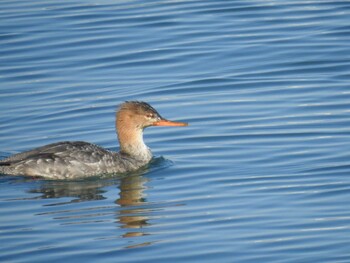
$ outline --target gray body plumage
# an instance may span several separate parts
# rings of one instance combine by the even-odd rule
[[[91,143],[76,141],[78,142],[62,142],[51,144],[25,152],[13,155],[5,159],[0,161],[0,173],[12,175],[40,176],[53,179],[80,178],[104,174],[124,173],[130,171],[136,170],[151,161],[152,155],[150,151],[142,151],[143,155],[133,156],[123,153],[109,151],[103,148]]]

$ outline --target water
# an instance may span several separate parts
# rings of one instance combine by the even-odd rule
[[[118,149],[114,128],[115,106],[125,100],[141,100],[149,102],[166,118],[189,122],[191,126],[180,128],[148,128],[144,139],[157,157],[142,171],[120,178],[105,178],[82,181],[53,181],[4,176],[0,176],[0,261],[5,262],[313,262],[350,262],[350,92],[349,88],[350,72],[350,3],[346,1],[176,1],[35,1],[6,0],[0,2],[0,113],[0,158],[55,141],[82,140],[98,144],[113,150]]]

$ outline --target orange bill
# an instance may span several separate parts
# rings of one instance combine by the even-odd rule
[[[164,119],[161,120],[153,123],[153,126],[188,126],[188,123],[182,122],[171,121]]]

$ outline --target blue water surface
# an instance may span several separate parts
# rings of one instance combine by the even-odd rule
[[[0,175],[0,262],[278,262],[350,262],[350,1],[308,0],[187,1],[159,0],[150,1],[72,0],[63,1],[37,0],[2,0],[0,4],[0,158],[49,143],[67,140],[81,140],[95,143],[112,150],[119,150],[113,125],[116,106],[126,100],[140,100],[150,102],[165,118],[190,122],[190,127],[149,128],[145,130],[145,141],[152,149],[155,157],[151,164],[138,172],[119,177],[90,179],[81,181],[55,181]]]

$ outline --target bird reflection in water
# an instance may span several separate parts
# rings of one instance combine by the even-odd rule
[[[140,229],[150,224],[147,222],[148,218],[146,215],[148,209],[142,208],[142,206],[145,202],[145,195],[142,190],[146,189],[145,184],[148,180],[144,177],[140,176],[129,176],[131,177],[126,177],[121,180],[120,189],[120,198],[115,202],[118,204],[124,209],[119,210],[118,221],[122,224],[122,228],[135,229]],[[135,232],[128,232],[123,235],[125,237],[141,236],[146,234],[143,232],[137,231]]]
[[[141,171],[121,178],[113,178],[78,181],[32,181],[37,187],[28,191],[31,193],[39,193],[42,195],[33,199],[43,199],[60,198],[65,197],[64,202],[57,202],[50,204],[45,204],[45,206],[57,206],[89,201],[103,200],[107,198],[103,195],[107,192],[106,187],[118,185],[120,191],[119,197],[113,202],[119,206],[110,207],[107,205],[108,210],[112,209],[117,218],[116,223],[120,225],[120,229],[127,229],[127,231],[120,235],[122,238],[145,236],[149,234],[144,231],[144,227],[150,225],[148,222],[152,209],[145,207],[147,204],[145,197],[144,190],[147,189],[146,183],[150,180],[143,175],[146,171]],[[71,223],[85,223],[88,217],[90,221],[94,217],[85,215],[75,216],[73,220],[79,220]],[[96,210],[106,210],[106,203],[100,207],[94,207],[90,210],[85,210],[99,217],[101,213],[96,214]],[[103,222],[110,223],[110,212],[102,213],[109,218],[105,220],[98,219],[94,222]],[[130,248],[150,245],[153,242],[139,243],[126,248]],[[72,214],[75,210],[79,213],[80,208],[76,208],[68,211]],[[72,197],[74,198],[66,202],[66,197]],[[68,210],[58,211],[56,213],[63,213]]]

